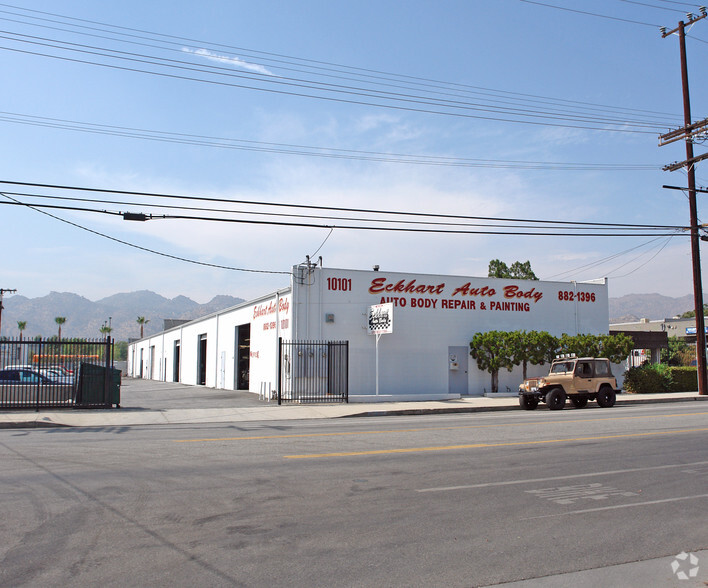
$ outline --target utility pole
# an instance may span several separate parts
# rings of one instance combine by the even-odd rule
[[[697,370],[699,395],[706,395],[706,341],[699,244],[700,244],[696,197],[695,164],[702,159],[708,158],[708,153],[698,157],[694,157],[693,148],[693,137],[699,129],[704,129],[708,121],[693,124],[691,118],[685,36],[685,21],[679,21],[678,27],[670,31],[662,27],[661,31],[663,38],[678,32],[680,47],[681,68],[684,114],[684,128],[660,137],[661,139],[669,141],[685,137],[686,153],[686,161],[663,168],[672,171],[681,167],[687,167],[689,203],[690,211],[690,232],[692,256],[697,345]],[[708,16],[706,8],[700,6],[701,16],[687,13],[688,24],[692,25]]]
[[[3,304],[3,297],[5,293],[13,293],[17,291],[16,289],[6,289],[0,288],[0,334],[1,332],[1,325],[2,311],[4,307]]]

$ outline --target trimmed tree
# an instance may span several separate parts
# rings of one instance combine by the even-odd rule
[[[18,321],[17,324],[19,332],[19,340],[22,341],[23,339],[23,332],[26,328],[27,324],[27,321]]]
[[[631,337],[621,333],[616,335],[599,335],[581,334],[573,336],[563,334],[560,339],[560,353],[574,354],[579,357],[607,357],[613,363],[619,363],[625,360],[629,355],[634,347],[634,343]]]
[[[613,363],[619,363],[625,360],[630,354],[634,348],[634,342],[631,337],[622,333],[614,335],[604,335],[600,336],[600,344],[602,356],[606,357]]]
[[[482,333],[477,333],[470,343],[470,355],[476,360],[478,368],[491,374],[491,389],[492,393],[498,392],[498,376],[500,368],[505,368],[510,372],[516,364],[513,356],[520,337],[516,334],[500,331],[489,331]]]
[[[528,364],[537,365],[542,365],[553,360],[556,355],[559,344],[558,339],[545,331],[516,331],[518,340],[515,346],[515,354],[514,361],[516,365],[521,364],[523,372],[523,379],[527,379],[527,368]]]

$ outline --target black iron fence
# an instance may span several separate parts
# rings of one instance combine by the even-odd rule
[[[0,409],[83,408],[107,408],[120,403],[120,372],[113,367],[113,339],[108,338],[97,340],[70,341],[66,340],[0,340]]]
[[[279,342],[278,404],[287,403],[313,403],[348,402],[349,350],[348,341],[329,342],[325,341],[285,341],[281,338]]]

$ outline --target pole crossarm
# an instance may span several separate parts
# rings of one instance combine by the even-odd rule
[[[699,9],[701,12],[701,16],[696,15],[691,13],[687,13],[687,17],[688,19],[686,23],[681,22],[677,27],[671,30],[667,30],[666,27],[661,27],[662,38],[666,38],[666,37],[681,31],[684,26],[692,24],[707,17],[708,17],[708,12],[705,6],[701,6]]]
[[[675,171],[684,167],[689,167],[696,163],[700,161],[708,158],[708,152],[701,155],[690,158],[681,162],[676,162],[667,165],[663,167],[663,171]]]
[[[708,128],[708,118],[699,121],[692,124],[659,136],[660,141],[658,146],[663,146],[682,139],[687,139],[701,133],[699,132]]]

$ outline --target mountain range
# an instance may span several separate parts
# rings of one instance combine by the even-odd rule
[[[192,320],[234,306],[245,300],[227,295],[218,295],[205,304],[200,304],[183,295],[170,299],[150,291],[143,291],[116,294],[94,302],[77,294],[53,292],[43,297],[29,298],[17,295],[5,297],[2,315],[2,334],[11,338],[19,337],[17,321],[25,321],[27,325],[23,333],[23,338],[33,338],[38,335],[48,337],[56,334],[58,330],[55,317],[65,317],[66,321],[62,326],[62,337],[101,338],[100,328],[110,320],[111,334],[118,342],[140,337],[140,326],[137,322],[137,317],[145,317],[149,321],[144,326],[144,335],[154,334],[163,330],[164,319]],[[655,294],[631,294],[616,298],[609,298],[610,323],[635,322],[642,318],[653,320],[673,317],[693,309],[693,295],[676,298]]]
[[[205,304],[200,304],[183,295],[170,299],[150,291],[144,290],[128,293],[119,293],[94,302],[77,294],[53,292],[43,297],[29,298],[17,295],[3,299],[4,309],[2,315],[2,335],[12,338],[19,337],[17,322],[22,321],[27,323],[23,338],[33,338],[38,335],[45,337],[56,335],[59,329],[54,317],[65,317],[66,321],[62,326],[62,338],[101,338],[100,328],[110,322],[111,334],[118,342],[140,337],[140,326],[137,322],[137,317],[144,317],[149,321],[144,326],[144,335],[154,334],[163,330],[164,319],[177,319],[190,320],[237,305],[245,300],[232,296],[218,295]]]

